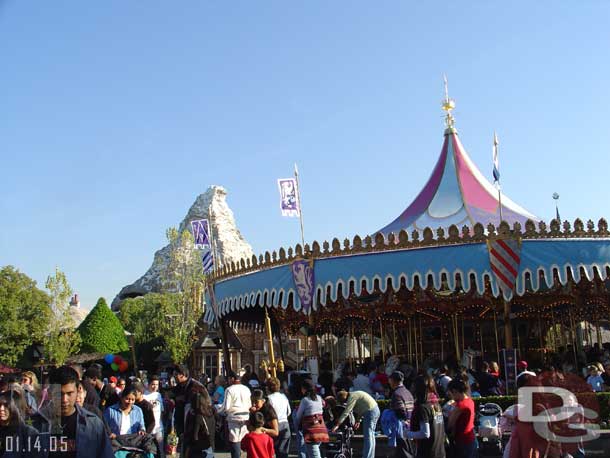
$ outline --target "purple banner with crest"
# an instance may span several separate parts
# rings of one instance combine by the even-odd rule
[[[209,232],[209,223],[207,219],[200,219],[191,221],[192,232],[193,234],[195,247],[199,249],[210,247]]]
[[[312,308],[314,299],[315,289],[313,260],[305,260],[301,259],[294,261],[291,265],[291,270],[293,275],[293,279],[302,308],[305,313],[308,314]]]
[[[297,183],[295,178],[286,178],[284,179],[278,179],[278,186],[280,193],[280,207],[283,216],[294,217],[300,217],[300,207],[298,199]]]

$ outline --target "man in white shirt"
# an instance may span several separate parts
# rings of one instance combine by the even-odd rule
[[[163,399],[161,394],[159,391],[159,386],[160,382],[158,376],[153,375],[148,386],[148,392],[143,397],[152,405],[155,421],[155,425],[151,434],[154,435],[159,445],[160,451],[161,449],[160,458],[164,458],[165,454],[163,436],[164,438],[164,433],[162,419],[162,414],[164,407]]]
[[[373,395],[373,391],[371,387],[369,376],[367,376],[365,372],[367,368],[363,367],[358,371],[358,374],[353,381],[353,386],[349,391],[363,391],[369,394],[369,395]]]
[[[251,394],[250,389],[246,386],[241,384],[240,375],[230,372],[228,379],[230,385],[225,391],[224,402],[218,413],[226,415],[229,434],[229,438],[231,458],[240,458],[241,450],[240,441],[248,433],[246,425],[249,415],[249,410],[251,406]]]

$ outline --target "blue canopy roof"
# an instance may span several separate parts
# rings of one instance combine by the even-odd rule
[[[473,235],[468,232],[459,234],[455,225],[450,230],[450,236],[445,239],[443,230],[435,240],[430,229],[424,230],[424,240],[408,240],[404,230],[396,239],[392,236],[389,241],[377,236],[374,245],[370,239],[363,245],[359,238],[341,250],[338,240],[333,240],[333,251],[322,252],[315,242],[310,253],[314,260],[315,287],[314,308],[325,305],[328,297],[335,302],[341,293],[346,300],[351,288],[357,296],[361,294],[363,286],[371,293],[377,280],[380,291],[385,292],[389,281],[393,289],[398,290],[402,281],[410,291],[417,281],[422,288],[431,286],[440,291],[443,280],[452,292],[459,281],[464,291],[474,288],[482,295],[487,280],[495,297],[500,296],[500,289],[490,266],[488,243],[496,238],[511,236],[521,240],[520,264],[516,281],[515,292],[519,295],[525,294],[528,286],[534,292],[548,286],[539,282],[541,272],[550,284],[556,270],[560,283],[566,284],[571,275],[577,283],[583,274],[589,281],[596,274],[605,279],[610,269],[610,237],[605,220],[600,220],[597,231],[584,231],[583,223],[577,219],[574,232],[569,229],[560,232],[558,222],[554,221],[550,232],[542,222],[536,232],[533,222],[528,222],[526,233],[521,233],[519,224],[511,232],[507,224],[503,222],[498,235],[492,225],[490,233],[484,235],[482,226],[477,224]],[[289,264],[297,258],[284,255],[283,250],[278,258],[267,253],[267,263],[261,258],[263,264],[245,263],[242,269],[227,269],[216,279],[215,294],[219,317],[225,316],[230,312],[263,305],[286,308],[291,303],[296,311],[302,309]],[[205,319],[208,323],[214,321],[214,307],[207,307]]]

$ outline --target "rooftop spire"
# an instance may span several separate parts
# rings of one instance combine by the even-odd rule
[[[447,130],[453,130],[455,121],[452,112],[455,107],[455,101],[449,97],[448,90],[448,84],[446,75],[444,75],[444,83],[445,97],[442,104],[442,108],[446,113],[445,119],[445,123]]]

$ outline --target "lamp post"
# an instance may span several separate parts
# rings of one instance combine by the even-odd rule
[[[135,338],[133,334],[128,331],[125,330],[124,333],[127,338],[128,338],[131,349],[132,360],[134,375],[138,376],[137,375],[137,364],[136,355],[135,342]]]
[[[558,208],[558,201],[560,196],[559,195],[556,191],[554,194],[553,192],[552,198],[554,199],[556,208],[556,218],[559,224],[561,222],[560,215]]]

